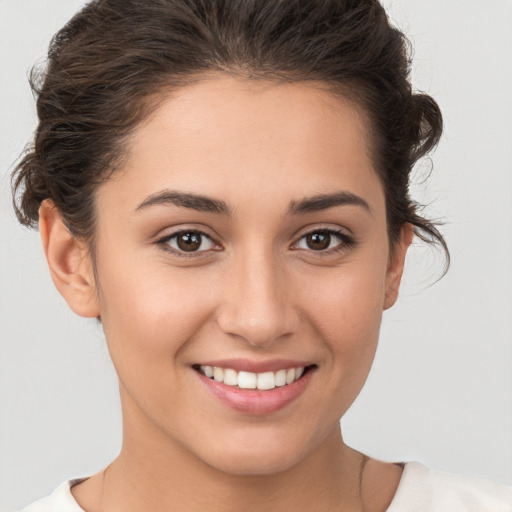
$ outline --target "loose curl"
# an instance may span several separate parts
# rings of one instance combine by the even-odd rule
[[[416,235],[426,242],[440,245],[450,261],[446,243],[436,224],[421,215],[421,207],[409,197],[410,174],[415,163],[437,145],[442,132],[442,117],[438,105],[429,95],[413,93],[409,79],[411,61],[408,42],[403,33],[391,26],[383,8],[376,0],[94,0],[77,13],[53,38],[50,44],[46,69],[42,72],[32,70],[31,85],[37,98],[38,125],[33,142],[15,168],[12,183],[16,213],[22,225],[37,226],[40,202],[48,198],[53,199],[72,235],[87,240],[93,248],[95,225],[94,192],[120,166],[128,148],[128,136],[158,105],[162,97],[174,89],[195,82],[213,72],[223,72],[248,80],[268,79],[287,82],[320,81],[358,106],[370,125],[369,144],[375,168],[384,186],[389,236],[393,248],[405,223],[413,224]]]

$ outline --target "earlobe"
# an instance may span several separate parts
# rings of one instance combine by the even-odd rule
[[[95,281],[92,263],[85,243],[79,241],[70,233],[53,201],[46,199],[42,203],[39,209],[39,227],[44,250],[53,282],[72,310],[77,314],[84,317],[98,317],[100,313],[97,298]]]
[[[407,223],[402,226],[399,242],[397,241],[390,257],[386,278],[386,291],[384,303],[384,310],[391,308],[396,302],[398,298],[399,290],[404,268],[406,254],[409,247],[412,242],[414,234],[414,230],[412,225]]]

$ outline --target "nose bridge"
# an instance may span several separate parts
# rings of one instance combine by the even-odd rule
[[[293,332],[298,319],[291,300],[290,291],[287,281],[287,273],[279,260],[275,255],[271,247],[264,247],[260,244],[251,244],[238,254],[230,267],[230,273],[225,282],[226,286],[223,302],[219,316],[219,326],[226,332],[243,338],[252,345],[259,346],[267,346],[282,337]]]

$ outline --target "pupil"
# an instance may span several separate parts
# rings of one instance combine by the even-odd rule
[[[197,250],[201,244],[201,236],[197,233],[185,233],[178,236],[177,243],[178,246],[181,250],[189,252]]]
[[[309,248],[315,250],[323,250],[328,248],[330,244],[331,238],[330,234],[326,233],[314,233],[307,236],[307,243]]]

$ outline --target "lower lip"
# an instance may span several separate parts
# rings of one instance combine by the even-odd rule
[[[223,403],[236,411],[252,415],[258,415],[271,414],[284,408],[299,397],[304,391],[311,379],[314,372],[314,368],[310,368],[299,380],[287,385],[269,390],[249,390],[227,385],[216,381],[195,370],[193,370],[205,386],[210,391]]]

